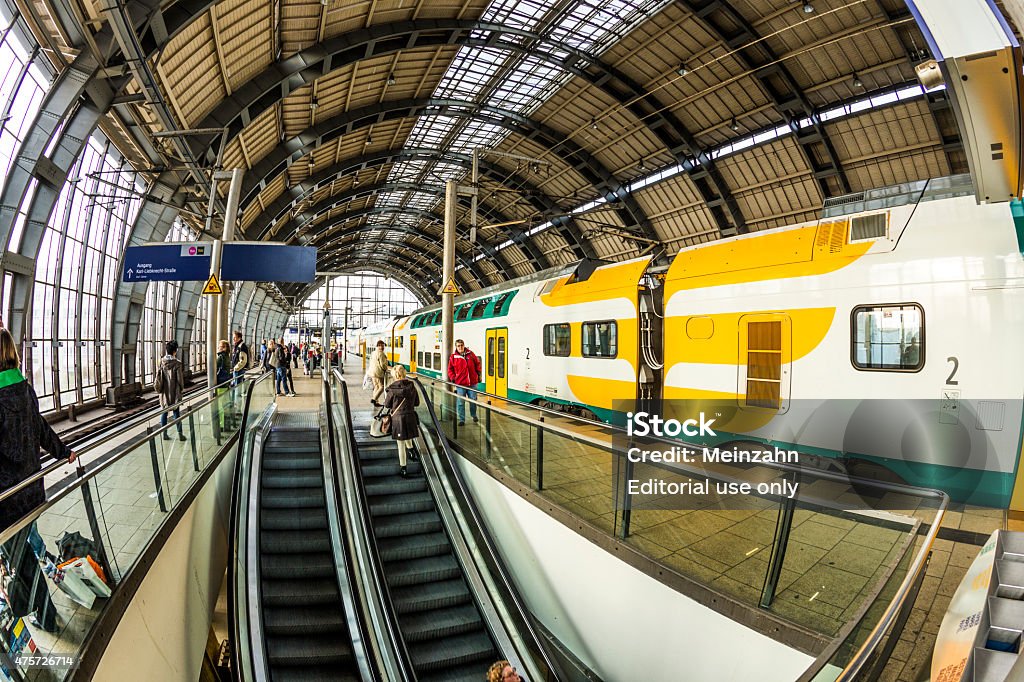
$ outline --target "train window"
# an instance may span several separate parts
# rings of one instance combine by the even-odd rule
[[[438,309],[433,315],[430,322],[431,325],[435,325],[440,324],[442,316],[442,311]]]
[[[851,361],[856,369],[868,371],[893,371],[916,372],[923,368],[925,358],[924,349],[924,316],[922,306],[915,304],[893,304],[878,306],[858,306],[853,310],[851,318]]]
[[[476,302],[472,309],[471,316],[472,319],[478,319],[484,317],[485,311],[488,303],[487,299],[483,299]]]
[[[440,370],[442,366],[441,361],[441,357],[440,353],[433,353],[433,366],[435,370]]]
[[[495,363],[495,340],[493,336],[487,339],[486,370],[487,376],[491,377],[495,376],[495,371],[494,367]]]
[[[498,378],[505,378],[506,354],[506,338],[503,336],[498,338],[497,361],[497,374]]]
[[[746,405],[778,410],[781,406],[782,348],[782,321],[757,321],[747,323]]]
[[[566,357],[570,355],[571,349],[571,331],[569,323],[562,323],[560,324],[548,324],[543,327],[543,351],[545,356],[555,356]]]
[[[424,354],[422,351],[418,351],[417,356],[417,364],[422,367],[426,366],[424,362]]]
[[[467,319],[470,311],[471,306],[469,304],[465,304],[456,308],[456,321],[462,321]]]
[[[503,314],[505,304],[509,299],[513,292],[507,292],[502,294],[496,299],[493,312],[494,316],[499,316]]]
[[[585,322],[582,326],[582,353],[584,357],[614,358],[617,354],[617,325],[615,321],[601,321],[599,322]]]

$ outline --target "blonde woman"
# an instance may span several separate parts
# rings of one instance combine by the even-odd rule
[[[419,403],[417,390],[413,382],[407,378],[405,368],[400,365],[396,365],[393,371],[396,380],[387,387],[384,407],[390,410],[391,418],[391,436],[397,442],[401,477],[407,476],[407,454],[413,443],[419,423],[415,408]]]

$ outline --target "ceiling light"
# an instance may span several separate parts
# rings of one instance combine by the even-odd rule
[[[863,82],[860,78],[858,74],[854,71],[852,78],[852,83],[853,87],[858,88],[863,88],[864,86]]]
[[[359,184],[359,179],[360,178],[356,177],[353,179],[352,186],[354,188],[358,188]]]
[[[804,1],[802,9],[803,13],[808,14],[814,13],[815,9],[810,2]]]
[[[594,119],[592,116],[590,123],[590,128],[596,130],[598,129],[598,124],[595,117]]]
[[[389,86],[394,86],[396,83],[396,79],[393,73],[389,73],[386,83]]]
[[[310,106],[309,104],[311,110],[316,110],[318,106],[318,98],[316,95],[312,95],[310,102]]]
[[[373,142],[372,137],[368,135],[366,139],[364,144],[367,145],[367,146],[372,144]]]
[[[686,63],[681,63],[677,69],[676,68],[676,73],[680,76],[686,76],[690,71]]]
[[[308,167],[311,171],[315,166],[315,161],[312,155],[311,154],[308,160]]]
[[[638,160],[637,168],[642,171],[646,169],[645,159],[642,157]]]
[[[730,129],[735,132],[739,132],[739,125],[735,117],[733,117],[729,125]]]

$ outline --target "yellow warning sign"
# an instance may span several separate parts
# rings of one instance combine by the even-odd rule
[[[460,292],[453,277],[449,277],[448,281],[444,286],[439,292],[441,294],[452,294],[456,295],[460,294]]]
[[[211,274],[202,292],[203,295],[216,295],[223,294],[223,290],[215,274]]]

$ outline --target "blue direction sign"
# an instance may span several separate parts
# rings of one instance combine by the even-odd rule
[[[127,247],[125,255],[122,280],[126,282],[171,281],[205,281],[209,276],[212,244],[203,242],[193,242]]]
[[[315,278],[317,251],[316,247],[290,246],[281,244],[254,242],[229,242],[224,245],[221,270],[221,280],[230,281],[298,282],[311,283]]]

